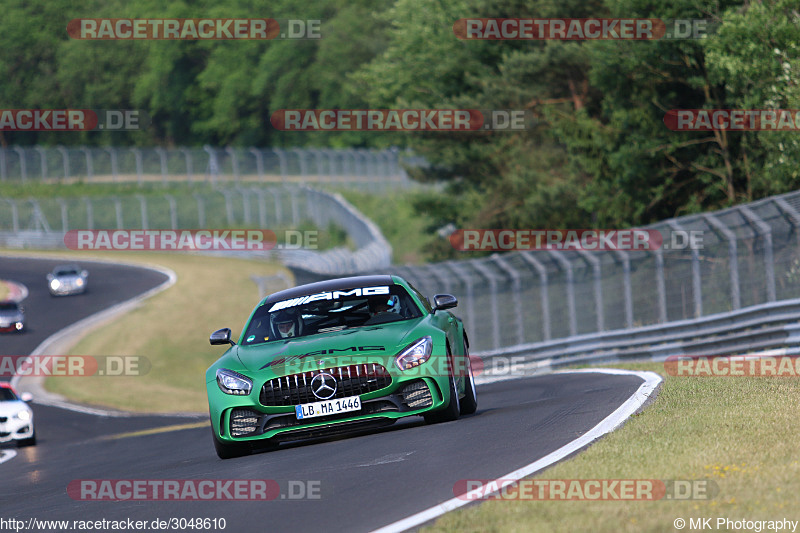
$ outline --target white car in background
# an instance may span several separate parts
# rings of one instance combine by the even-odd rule
[[[87,285],[88,271],[79,267],[78,265],[72,264],[70,265],[63,265],[55,267],[53,271],[47,275],[48,287],[51,295],[55,296],[64,295],[79,294],[86,291]]]
[[[0,443],[15,441],[19,447],[36,445],[36,437],[34,428],[33,411],[27,403],[33,399],[31,393],[25,393],[21,396],[17,394],[13,387],[8,382],[0,382]]]

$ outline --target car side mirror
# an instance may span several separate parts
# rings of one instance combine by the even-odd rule
[[[87,270],[82,270],[81,273],[81,277],[88,277],[89,274]]]
[[[54,278],[53,274],[52,273],[48,273],[46,277],[48,281],[52,281]]]
[[[452,295],[448,294],[438,294],[434,295],[433,302],[434,304],[433,311],[454,308],[457,306],[458,302],[456,297]]]
[[[20,395],[20,399],[25,402],[29,402],[33,401],[34,397],[32,393],[28,392],[22,392]]]
[[[223,328],[213,332],[210,336],[209,340],[211,345],[221,345],[225,344],[236,345],[236,344],[231,338],[231,328]]]

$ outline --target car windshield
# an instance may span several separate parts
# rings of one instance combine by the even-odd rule
[[[4,387],[0,387],[0,401],[14,401],[18,400],[17,396],[14,393],[10,388]]]
[[[419,318],[423,313],[405,289],[399,285],[390,286],[355,288],[307,295],[281,301],[267,303],[258,308],[245,331],[243,345],[247,345],[342,330],[348,328],[375,325]]]
[[[79,271],[75,268],[64,268],[62,269],[58,269],[55,271],[55,275],[58,276],[75,276],[79,275]]]
[[[0,305],[0,311],[13,312],[15,312],[19,310],[18,304],[13,302],[1,302]]]

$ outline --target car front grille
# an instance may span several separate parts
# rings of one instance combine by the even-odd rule
[[[260,397],[261,404],[265,406],[287,406],[321,401],[312,392],[311,383],[315,376],[321,373],[327,373],[336,378],[336,392],[330,399],[359,395],[379,390],[391,385],[392,379],[383,365],[372,363],[351,365],[299,373],[285,376],[267,381],[262,387]]]

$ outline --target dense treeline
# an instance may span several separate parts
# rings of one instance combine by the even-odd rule
[[[3,108],[129,108],[147,110],[154,122],[144,132],[64,134],[2,133],[1,144],[88,144],[292,146],[408,146],[427,158],[432,166],[414,173],[419,180],[446,182],[446,195],[429,195],[416,206],[434,219],[431,229],[453,222],[459,227],[605,227],[638,225],[677,215],[725,206],[796,188],[800,165],[799,132],[672,132],[663,125],[664,113],[676,108],[800,108],[800,0],[676,0],[667,3],[631,0],[311,0],[299,5],[292,1],[205,0],[164,4],[153,0],[123,1],[10,0],[0,21],[0,91]],[[514,133],[289,133],[274,130],[268,121],[273,110],[291,108],[418,108],[527,109],[539,119],[536,129]],[[455,38],[452,23],[462,17],[627,17],[707,19],[717,24],[715,33],[706,39],[643,41],[466,41]],[[78,17],[113,18],[271,17],[322,20],[321,39],[256,41],[84,41],[67,38],[66,22]],[[453,252],[442,240],[439,255]]]

